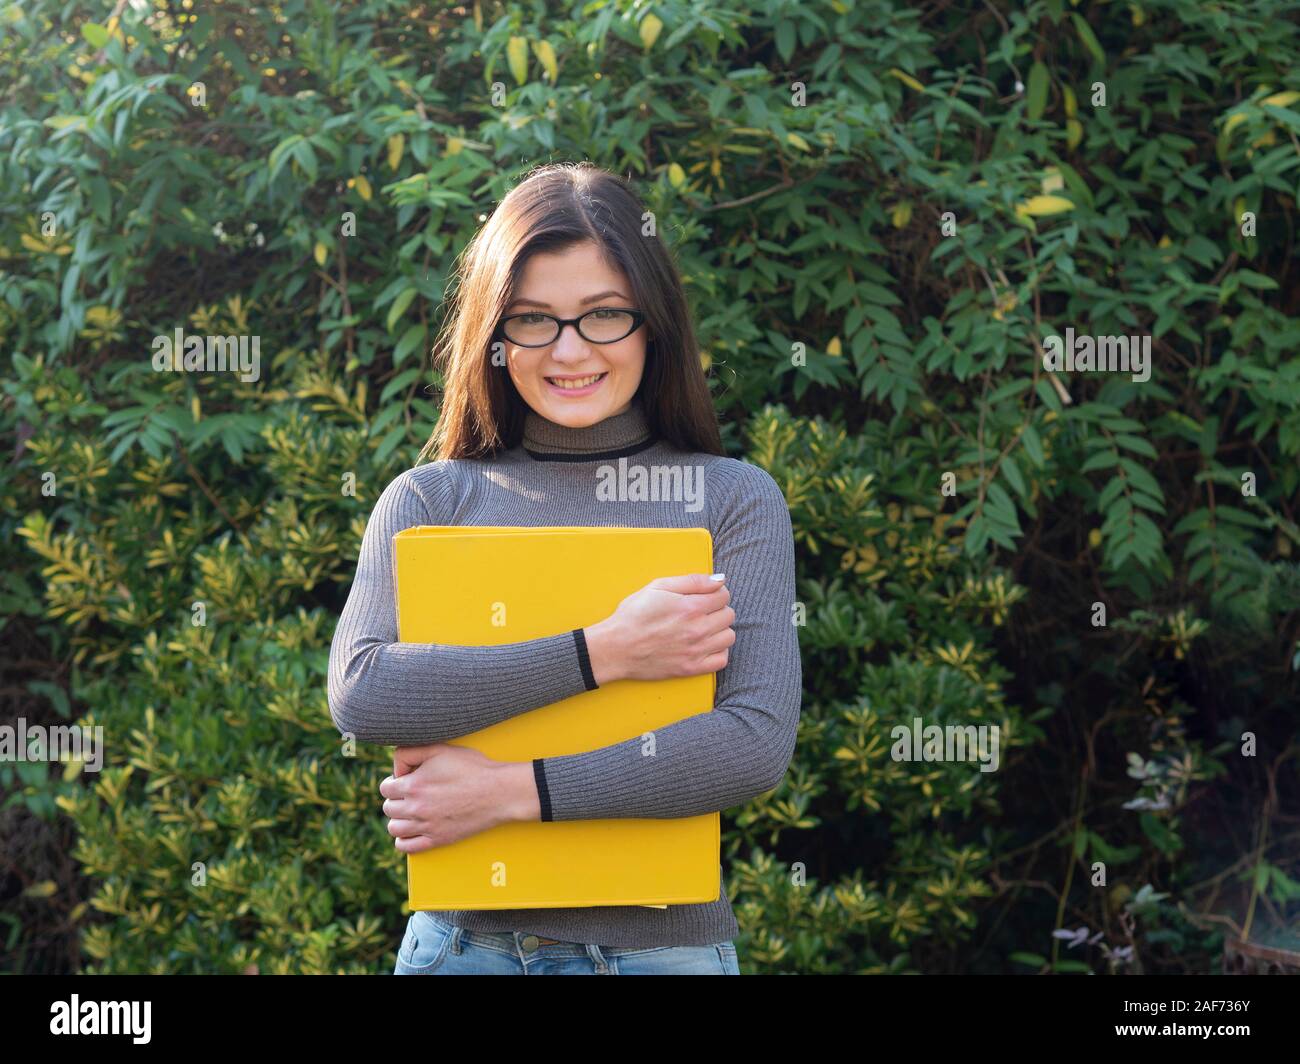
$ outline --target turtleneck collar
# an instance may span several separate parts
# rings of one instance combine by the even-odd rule
[[[577,428],[565,426],[551,421],[530,408],[526,411],[521,448],[534,459],[544,461],[581,461],[604,460],[634,454],[651,447],[656,441],[639,397],[634,396],[628,410],[586,427]]]

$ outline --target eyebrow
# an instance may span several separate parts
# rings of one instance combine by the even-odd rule
[[[629,301],[623,293],[611,289],[588,297],[581,301],[579,305],[586,305],[613,296]],[[543,308],[550,309],[550,304],[529,299],[517,298],[506,306],[511,307],[521,304],[525,304]]]

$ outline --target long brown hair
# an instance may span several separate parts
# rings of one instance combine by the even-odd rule
[[[520,443],[527,407],[504,366],[492,366],[490,347],[497,324],[513,298],[526,261],[532,253],[559,251],[588,240],[600,245],[608,262],[626,275],[648,331],[645,367],[637,393],[653,433],[684,451],[725,454],[679,273],[656,232],[645,235],[643,203],[625,180],[588,162],[549,164],[533,171],[507,194],[463,251],[457,263],[447,317],[434,346],[434,364],[443,371],[445,385],[439,422],[418,458],[431,454],[437,459],[487,457]]]

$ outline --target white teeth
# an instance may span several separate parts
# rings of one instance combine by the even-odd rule
[[[588,377],[576,379],[567,379],[547,378],[548,381],[565,390],[572,390],[581,388],[590,385],[605,375],[603,374],[597,374]]]

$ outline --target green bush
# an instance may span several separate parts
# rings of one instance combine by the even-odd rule
[[[1300,287],[1296,282],[1300,39],[1281,2],[1226,9],[1191,2],[916,6],[876,2],[501,4],[129,4],[109,23],[97,5],[38,2],[0,7],[0,335],[9,365],[0,415],[16,446],[0,473],[6,638],[28,649],[6,669],[12,714],[52,722],[69,696],[82,723],[105,727],[109,758],[102,774],[0,765],[10,816],[74,826],[81,881],[9,868],[5,914],[11,968],[49,968],[45,942],[73,928],[86,972],[389,971],[400,932],[405,879],[378,806],[383,749],[342,750],[325,701],[324,664],[369,510],[387,482],[412,463],[438,416],[428,355],[455,255],[512,182],[537,162],[584,158],[635,177],[686,278],[727,447],[770,471],[787,495],[797,542],[805,693],[798,751],[780,788],[725,815],[724,844],[745,972],[1211,971],[1227,928],[1277,944],[1295,929],[1300,873],[1279,807],[1295,802],[1299,649]],[[150,340],[176,330],[261,337],[262,377],[154,373]],[[928,723],[999,725],[1001,768],[894,761],[890,729],[920,715]],[[1042,344],[1067,330],[1151,338],[1152,376],[1047,371]]]

